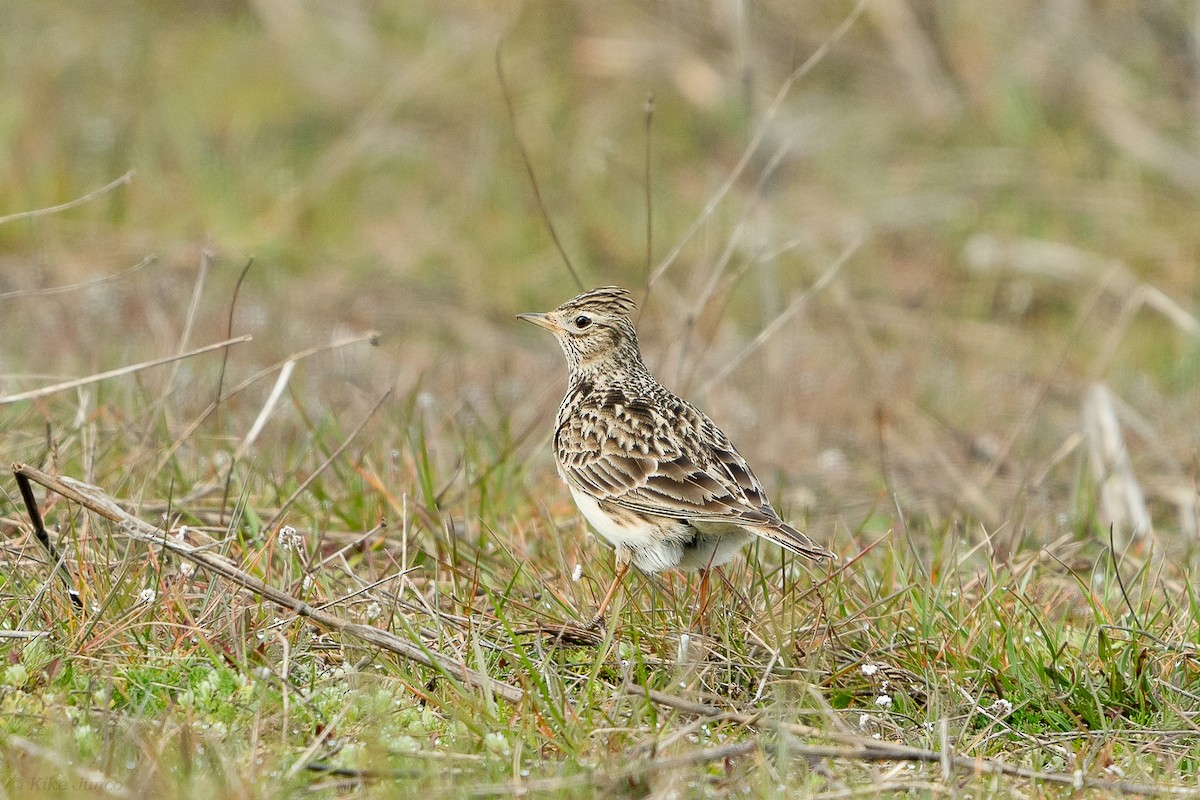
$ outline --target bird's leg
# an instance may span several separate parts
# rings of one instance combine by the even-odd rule
[[[695,620],[692,627],[701,629],[706,631],[707,627],[706,623],[707,619],[708,606],[710,601],[710,584],[711,574],[713,567],[709,566],[702,569],[700,575],[700,582],[698,592],[698,600]]]
[[[596,613],[588,627],[593,628],[602,628],[604,623],[604,616],[615,595],[618,588],[628,572],[630,567],[631,555],[623,549],[618,549],[617,556],[617,567],[614,578],[602,600]]]

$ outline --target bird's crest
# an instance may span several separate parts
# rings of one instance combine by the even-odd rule
[[[589,310],[613,316],[630,316],[637,307],[629,291],[621,287],[613,286],[608,286],[590,290],[579,295],[563,304],[558,310],[563,311]]]

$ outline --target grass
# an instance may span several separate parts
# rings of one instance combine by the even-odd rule
[[[779,106],[744,174],[718,194],[764,120],[778,85],[852,13],[845,3],[747,5],[742,16],[620,3],[591,8],[341,4],[331,7],[216,4],[188,13],[164,4],[113,3],[103,11],[52,1],[2,9],[0,218],[73,200],[134,168],[132,181],[66,211],[0,221],[0,397],[252,333],[253,342],[0,408],[3,456],[98,486],[148,525],[188,535],[245,573],[342,619],[384,630],[523,692],[516,704],[336,630],[324,630],[44,489],[35,494],[84,596],[73,608],[34,536],[15,482],[0,479],[0,797],[381,795],[738,796],[1141,794],[1199,789],[1200,603],[1196,590],[1197,229],[1189,134],[1195,77],[1184,12],[1091,7],[1068,17],[1033,3],[971,13],[873,3]],[[714,615],[695,624],[695,576],[632,577],[599,644],[558,643],[535,629],[588,618],[613,572],[609,553],[590,535],[553,471],[548,440],[564,367],[553,343],[511,319],[517,311],[548,308],[575,292],[532,199],[515,139],[527,146],[549,212],[586,282],[645,286],[644,95],[656,96],[651,147],[655,258],[673,251],[708,203],[720,198],[649,293],[640,322],[647,358],[666,383],[702,404],[748,455],[785,516],[842,556],[828,571],[755,545],[714,584]],[[510,124],[492,66],[499,36],[517,118]],[[1145,513],[1155,532],[1138,537],[1130,521]]]

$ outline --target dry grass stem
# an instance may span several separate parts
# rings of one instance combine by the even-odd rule
[[[82,205],[105,194],[118,187],[129,184],[135,174],[135,170],[129,170],[118,178],[95,190],[73,200],[53,206],[33,210],[18,212],[0,217],[0,225],[18,220],[34,218],[59,213]]]
[[[205,346],[183,353],[143,362],[26,392],[10,395],[0,396],[0,406],[36,399],[110,379],[124,376],[155,367],[251,341],[253,337],[248,334]]]

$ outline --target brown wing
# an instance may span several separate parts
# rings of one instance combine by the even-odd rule
[[[823,558],[832,555],[800,532],[782,522],[772,508],[758,479],[724,434],[705,415],[672,396],[665,398],[668,415],[657,409],[663,402],[647,403],[629,399],[619,392],[609,392],[592,406],[577,407],[569,418],[561,420],[555,440],[561,474],[570,484],[601,500],[633,511],[701,523],[737,525],[769,539],[794,552],[810,558]]]

